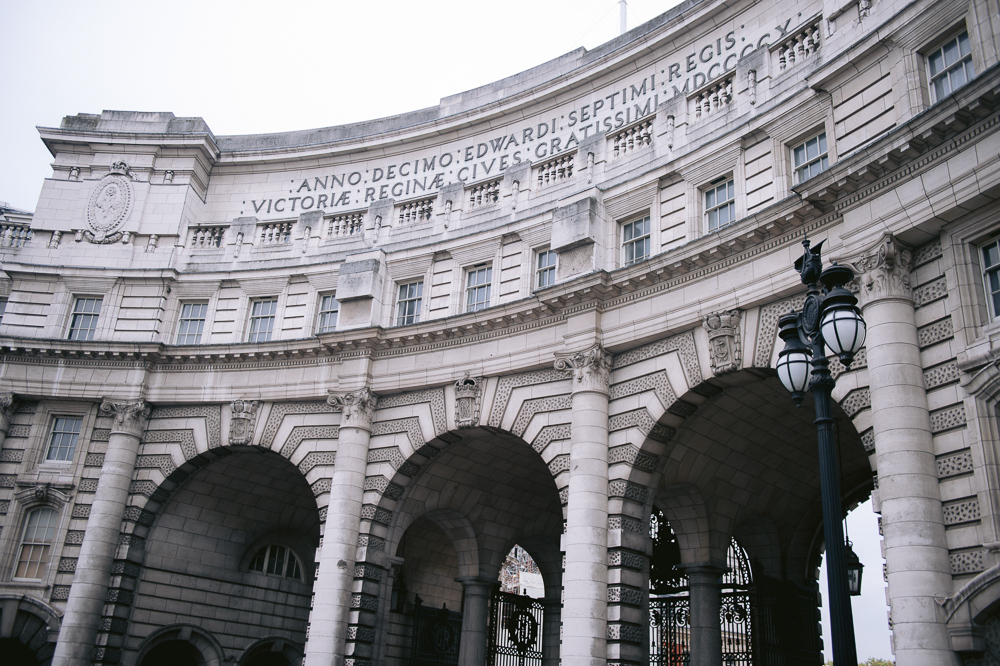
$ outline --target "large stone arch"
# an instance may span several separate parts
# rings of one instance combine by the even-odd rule
[[[134,660],[126,660],[126,666],[143,666],[143,661],[159,646],[175,642],[185,643],[191,646],[199,656],[201,662],[200,666],[223,666],[226,662],[223,647],[213,634],[199,627],[187,624],[173,624],[156,630],[144,639],[137,652]]]
[[[34,659],[38,666],[47,666],[51,661],[61,624],[61,614],[47,603],[26,595],[0,594],[0,645],[6,658],[16,662],[19,656]]]

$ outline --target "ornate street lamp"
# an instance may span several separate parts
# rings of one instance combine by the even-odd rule
[[[833,426],[831,393],[836,383],[830,373],[825,347],[829,347],[847,369],[864,343],[866,328],[857,306],[857,299],[844,286],[854,277],[853,270],[835,263],[824,271],[821,258],[822,241],[811,250],[809,240],[804,240],[804,254],[794,265],[807,289],[802,312],[786,314],[779,319],[779,336],[786,342],[776,365],[779,379],[799,405],[807,389],[814,393],[819,452],[820,476],[834,663],[838,665],[857,664],[849,584],[855,579],[860,594],[861,567],[856,555],[856,576],[848,576],[847,551],[853,552],[846,544],[841,522],[843,515],[841,501]]]
[[[861,596],[861,583],[864,566],[861,562],[859,557],[853,550],[851,541],[847,539],[846,546],[846,561],[848,585],[851,596]]]

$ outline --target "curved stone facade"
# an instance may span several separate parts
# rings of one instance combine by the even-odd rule
[[[796,409],[774,374],[778,316],[802,308],[804,291],[792,266],[804,238],[825,241],[825,256],[854,267],[869,342],[849,371],[833,360],[845,507],[872,496],[882,525],[895,656],[899,664],[955,664],[992,654],[993,605],[998,596],[997,371],[1000,157],[997,17],[988,2],[815,1],[799,4],[688,2],[592,51],[581,50],[421,111],[352,125],[270,135],[216,137],[202,119],[127,112],[76,115],[39,132],[55,159],[34,214],[0,210],[2,450],[0,457],[0,638],[18,638],[13,627],[49,627],[30,647],[40,662],[139,664],[169,659],[404,665],[414,656],[421,608],[452,610],[455,664],[483,664],[490,650],[488,593],[514,544],[531,553],[546,588],[539,642],[544,664],[649,664],[650,513],[658,508],[673,528],[691,587],[691,664],[719,663],[718,576],[733,538],[747,551],[756,575],[815,599],[822,542],[819,471],[810,409]],[[791,642],[760,638],[753,651],[791,653]],[[819,660],[815,643],[797,663]]]

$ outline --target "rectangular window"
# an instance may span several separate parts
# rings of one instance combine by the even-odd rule
[[[248,342],[265,342],[270,341],[273,333],[275,320],[277,309],[277,299],[253,301],[249,323]]]
[[[102,298],[76,298],[70,324],[68,339],[86,341],[93,340],[102,306]]]
[[[1000,316],[1000,239],[991,242],[981,247],[983,276],[990,312],[991,320]]]
[[[929,71],[932,102],[936,102],[951,94],[956,90],[970,81],[975,75],[972,59],[969,38],[967,31],[963,31],[927,54],[927,63]]]
[[[705,213],[709,232],[725,227],[735,221],[735,197],[734,180],[724,178],[713,182],[709,189],[705,191]]]
[[[650,218],[648,216],[622,225],[622,241],[624,266],[630,265],[647,259],[650,255]]]
[[[82,418],[66,417],[57,417],[53,424],[45,460],[51,461],[66,462],[72,461],[82,424]]]
[[[468,270],[467,275],[466,304],[466,312],[475,312],[489,307],[490,301],[492,274],[492,267],[483,265],[474,267]]]
[[[22,536],[19,555],[13,576],[16,579],[41,580],[44,576],[49,558],[49,551],[54,535],[58,520],[58,515],[56,511],[50,508],[40,508],[29,512]]]
[[[803,142],[792,149],[794,174],[796,183],[801,183],[817,175],[828,168],[829,164],[828,160],[826,136],[824,132]]]
[[[553,285],[555,281],[556,261],[556,253],[548,249],[537,251],[536,258],[536,288],[539,289]]]
[[[195,345],[200,344],[206,318],[208,305],[204,303],[186,303],[182,305],[179,321],[176,344],[181,345]]]
[[[339,311],[339,304],[336,300],[333,295],[326,295],[322,297],[319,310],[319,317],[317,333],[325,333],[335,330],[337,323]]]
[[[0,300],[0,323],[1,323],[7,307],[8,299],[4,298]]]
[[[398,326],[416,323],[420,321],[420,314],[422,299],[422,295],[423,281],[417,281],[399,285],[397,304],[397,312],[396,325]]]

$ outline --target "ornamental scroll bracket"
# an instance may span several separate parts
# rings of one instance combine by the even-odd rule
[[[742,355],[740,333],[740,326],[742,315],[742,310],[736,309],[711,314],[703,318],[703,327],[708,334],[710,363],[715,376],[739,370],[742,364]]]
[[[113,417],[111,432],[140,437],[145,429],[151,410],[149,405],[143,398],[133,402],[116,402],[105,398],[100,406],[100,411],[103,415]]]
[[[341,428],[348,427],[353,427],[370,430],[378,397],[367,388],[363,388],[357,391],[340,394],[331,392],[327,399],[327,403],[343,414]]]
[[[254,401],[238,399],[231,402],[231,416],[229,434],[229,444],[234,445],[247,445],[252,441],[259,403]]]
[[[612,363],[612,356],[598,344],[588,350],[567,355],[558,355],[554,364],[556,370],[573,372],[573,392],[587,390],[608,393]]]
[[[467,372],[463,378],[455,383],[455,421],[458,428],[463,429],[476,427],[479,423],[480,415],[482,386],[485,380],[481,377],[471,377]]]
[[[899,242],[891,235],[885,235],[872,247],[861,254],[858,258],[842,262],[854,271],[858,277],[859,297],[862,307],[870,303],[889,298],[910,300],[913,298],[910,273],[913,262],[913,256],[911,250]]]

